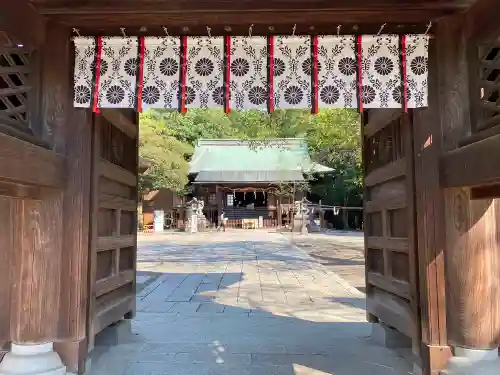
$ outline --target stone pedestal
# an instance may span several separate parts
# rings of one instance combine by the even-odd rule
[[[7,353],[0,364],[0,375],[66,375],[66,369],[57,353],[53,351],[53,342],[48,343],[27,345],[29,344],[12,344],[11,352]]]
[[[393,328],[387,326],[382,323],[372,323],[372,327],[371,340],[376,344],[388,348],[392,349],[407,348],[411,348],[412,344],[411,339]]]
[[[489,375],[500,374],[500,359],[498,355],[498,349],[481,350],[461,348],[457,347],[455,350],[455,356],[450,359],[447,364],[447,369],[441,372],[441,375]]]

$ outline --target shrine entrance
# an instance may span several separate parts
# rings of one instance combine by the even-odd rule
[[[367,320],[410,337],[416,365],[425,374],[437,375],[444,368],[460,373],[462,365],[471,370],[497,366],[500,331],[500,248],[498,229],[500,173],[494,161],[500,159],[500,54],[497,0],[404,1],[337,1],[244,3],[188,0],[182,2],[120,1],[17,0],[0,4],[0,238],[1,280],[0,343],[6,353],[0,371],[6,374],[20,373],[19,363],[31,363],[36,374],[51,371],[82,373],[96,334],[114,321],[135,316],[136,230],[137,226],[138,112],[153,100],[144,90],[143,74],[134,73],[149,50],[136,36],[169,38],[174,34],[189,42],[191,36],[260,36],[264,41],[264,77],[275,77],[280,66],[274,43],[274,35],[308,36],[305,40],[304,70],[310,70],[310,81],[299,76],[307,96],[300,96],[296,90],[285,98],[288,83],[272,78],[262,103],[269,111],[287,103],[303,104],[315,111],[333,97],[321,98],[320,85],[321,43],[314,35],[347,36],[355,42],[353,79],[347,83],[343,106],[361,109],[365,176]],[[401,58],[393,68],[395,76],[391,92],[366,86],[364,70],[364,42],[395,33],[386,48]],[[106,52],[132,56],[134,78],[114,77],[111,82],[98,81],[112,65],[104,65]],[[181,111],[190,106],[185,73],[162,100],[178,104]],[[76,67],[85,73],[81,84],[75,80],[75,58],[82,44],[74,46],[72,38],[79,35],[93,37],[84,64]],[[209,98],[227,112],[234,107],[230,99],[231,75],[217,81],[218,94]],[[424,82],[415,79],[424,64],[412,66],[407,59],[413,47],[425,49],[429,76]],[[137,42],[125,52],[106,44],[106,36],[129,40],[132,35]],[[228,38],[219,39],[217,58],[228,73]],[[404,44],[401,35],[423,34],[428,44]],[[181,59],[180,70],[189,69],[189,63]],[[112,106],[127,99],[131,105]],[[383,72],[391,63],[383,60]],[[121,97],[125,85],[129,91]],[[377,107],[369,106],[377,98]]]

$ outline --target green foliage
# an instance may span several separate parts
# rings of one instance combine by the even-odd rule
[[[189,167],[187,157],[193,150],[192,146],[181,141],[175,137],[168,134],[164,121],[156,119],[149,114],[141,115],[140,128],[139,153],[141,157],[152,163],[151,167],[144,173],[139,176],[140,190],[143,193],[162,188],[168,188],[172,190],[180,192],[188,181],[187,176]]]
[[[330,178],[325,178],[312,184],[311,192],[321,196],[325,204],[357,205],[361,204],[361,190],[362,182],[359,114],[354,110],[342,109],[322,110],[316,116],[305,110],[278,110],[270,114],[259,110],[233,111],[227,115],[216,109],[212,110],[190,109],[185,115],[172,110],[151,110],[141,115],[141,134],[140,155],[153,162],[152,166],[140,180],[145,190],[165,187],[181,192],[187,181],[188,161],[197,140],[201,138],[210,139],[230,138],[246,140],[250,139],[259,140],[265,143],[268,139],[302,137],[308,142],[311,158],[316,162],[335,169],[335,182]],[[310,190],[310,184],[296,185],[297,190]],[[305,179],[311,182],[311,176]],[[283,187],[284,193],[289,188]]]

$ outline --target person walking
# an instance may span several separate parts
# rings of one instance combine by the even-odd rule
[[[226,220],[224,211],[222,210],[220,217],[220,221],[219,225],[217,229],[217,233],[218,232],[221,230],[221,227],[225,233],[226,229],[225,220]]]

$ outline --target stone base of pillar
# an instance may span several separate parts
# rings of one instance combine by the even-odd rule
[[[447,369],[441,372],[441,375],[491,375],[500,373],[500,359],[498,355],[498,349],[484,350],[480,350],[460,348],[455,348],[454,353],[456,355],[447,362]]]
[[[66,375],[66,368],[63,364],[60,357],[53,349],[53,343],[36,344],[28,345],[21,345],[12,343],[11,352],[7,353],[0,364],[0,375]]]
[[[411,339],[395,329],[387,326],[382,323],[372,323],[372,329],[371,340],[378,345],[393,349],[406,348],[411,348],[412,344]]]

